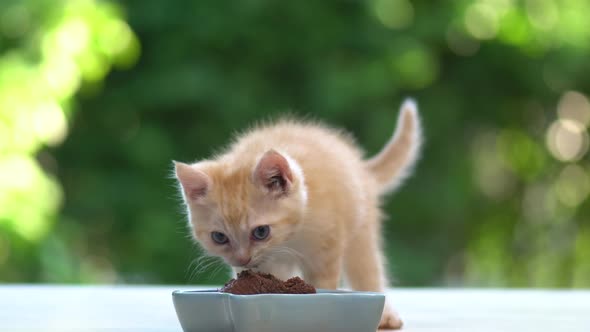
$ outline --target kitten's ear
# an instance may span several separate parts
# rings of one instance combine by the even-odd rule
[[[208,175],[194,167],[184,163],[178,162],[174,162],[176,176],[183,189],[183,195],[185,202],[189,202],[201,203],[209,190],[211,185],[211,181]]]
[[[253,176],[255,183],[261,186],[276,197],[282,196],[288,194],[293,181],[293,175],[287,159],[282,155],[276,151],[271,149],[262,156],[255,168]]]

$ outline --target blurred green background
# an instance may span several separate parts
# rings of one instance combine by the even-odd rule
[[[546,0],[412,1],[404,0],[337,1],[193,1],[4,0],[0,2],[0,282],[101,283],[221,283],[227,280],[227,269],[217,262],[199,261],[200,252],[187,236],[184,215],[171,175],[171,160],[189,161],[204,158],[227,143],[232,134],[259,120],[288,111],[304,116],[309,115],[352,132],[370,155],[378,151],[393,131],[400,102],[409,95],[418,99],[427,136],[424,154],[414,176],[384,206],[389,216],[383,235],[392,274],[400,286],[590,287],[590,165],[588,155],[590,72],[590,2]]]

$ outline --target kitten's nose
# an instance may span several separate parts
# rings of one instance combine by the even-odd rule
[[[236,260],[240,267],[241,266],[246,266],[251,261],[251,257],[241,256],[243,257],[237,257]]]

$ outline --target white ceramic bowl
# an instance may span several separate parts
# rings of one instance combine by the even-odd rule
[[[320,332],[372,332],[376,330],[383,310],[385,295],[380,293],[319,290],[317,294],[276,294],[236,295],[210,290],[208,291],[174,291],[172,295],[177,315],[183,330],[187,332],[301,332],[309,331]]]

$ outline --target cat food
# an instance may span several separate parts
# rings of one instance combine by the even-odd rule
[[[264,273],[260,273],[249,270],[244,270],[238,274],[237,279],[232,279],[220,289],[221,292],[230,293],[238,295],[248,295],[273,293],[288,294],[305,294],[316,293],[316,289],[311,285],[304,282],[301,278],[297,277],[290,278],[286,281],[283,281],[270,274]]]

